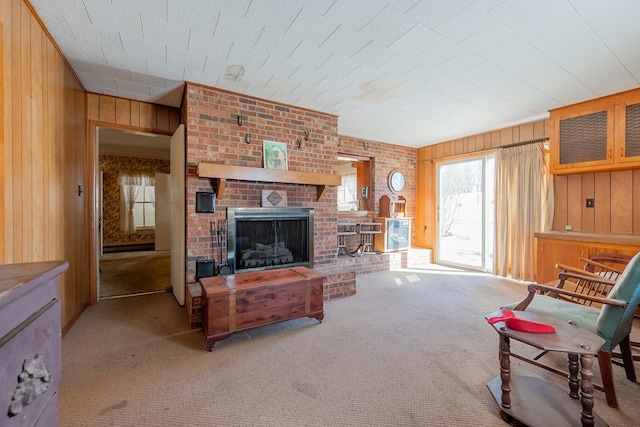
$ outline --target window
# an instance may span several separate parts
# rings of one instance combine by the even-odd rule
[[[338,211],[354,211],[369,210],[369,186],[372,181],[371,176],[371,159],[369,158],[348,154],[339,154],[337,159],[338,161],[338,173],[341,177],[341,184],[338,188],[337,203]]]
[[[133,208],[134,218],[134,223],[136,231],[143,229],[154,229],[155,223],[155,187],[148,185],[140,185],[137,190],[137,194]]]
[[[341,177],[341,184],[338,188],[338,211],[354,211],[358,209],[357,184],[357,170],[349,163],[343,163],[339,165],[339,173]]]
[[[119,181],[121,189],[121,231],[125,234],[134,234],[139,230],[153,230],[155,225],[155,177],[152,173],[136,172],[126,172],[120,174]]]

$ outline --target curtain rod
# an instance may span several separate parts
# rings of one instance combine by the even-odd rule
[[[504,148],[509,148],[524,145],[541,142],[548,141],[550,137],[543,137],[545,138],[540,138],[513,143],[490,148],[482,149],[477,150],[464,153],[457,154],[428,159],[422,160],[425,162],[461,156],[488,151]]]
[[[542,142],[550,140],[549,139],[549,137],[543,137],[545,138],[540,138],[513,143],[499,146],[498,148],[508,148],[525,145]]]

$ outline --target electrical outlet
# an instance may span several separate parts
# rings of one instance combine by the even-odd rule
[[[589,208],[593,208],[594,206],[594,202],[595,202],[594,198],[587,198],[586,201],[586,207]]]
[[[565,225],[565,231],[570,231],[572,230],[572,226],[570,225]]]

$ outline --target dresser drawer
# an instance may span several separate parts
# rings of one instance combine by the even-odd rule
[[[57,426],[57,401],[56,397],[61,374],[61,313],[60,302],[56,300],[46,305],[0,339],[0,393],[0,423],[3,427],[30,426]],[[25,405],[12,406],[12,401],[18,388],[30,391],[26,394],[32,397],[32,401]],[[37,374],[24,373],[25,360],[42,360],[42,363],[33,363],[34,367],[28,370]],[[33,391],[35,383],[42,389],[41,395]],[[20,376],[27,377],[23,382],[18,381]],[[13,409],[16,415],[8,414]],[[48,372],[48,378],[42,374]],[[48,412],[51,416],[45,416]]]

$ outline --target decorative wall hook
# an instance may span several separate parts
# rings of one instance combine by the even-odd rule
[[[243,124],[243,118],[241,114],[238,114],[237,116],[237,120],[238,126],[242,126]]]
[[[304,138],[307,142],[309,140],[310,132],[308,131],[304,131]]]
[[[251,135],[250,133],[246,133],[245,136],[245,142],[248,144],[252,143],[251,142]]]
[[[359,142],[363,147],[366,150],[370,149],[369,148],[369,142],[364,140],[359,140]]]
[[[297,148],[299,149],[301,148],[301,144],[302,144],[301,140],[298,138],[296,141]]]

